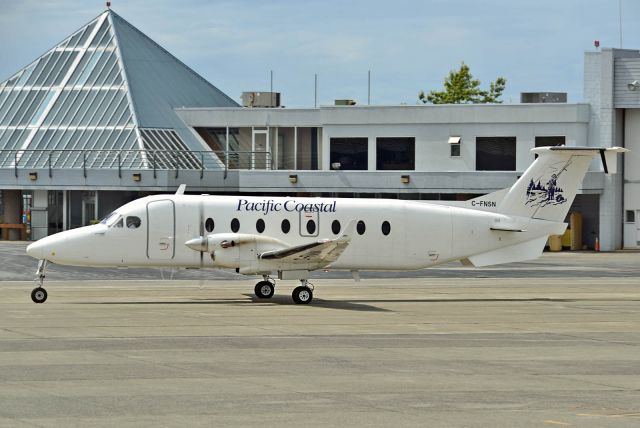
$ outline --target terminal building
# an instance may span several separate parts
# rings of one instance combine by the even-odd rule
[[[58,231],[90,224],[126,202],[150,193],[173,192],[183,182],[190,193],[396,198],[420,200],[463,200],[510,186],[535,158],[529,149],[550,145],[628,147],[617,175],[607,175],[595,160],[570,211],[580,215],[582,247],[594,249],[598,238],[602,250],[640,247],[640,50],[607,49],[585,53],[584,103],[567,103],[565,93],[524,93],[520,104],[358,106],[349,102],[304,109],[280,108],[280,93],[244,93],[241,106],[111,10],[107,10],[0,85],[0,219],[4,239],[18,239],[20,230],[10,229],[11,225],[24,224],[28,239],[36,239]]]

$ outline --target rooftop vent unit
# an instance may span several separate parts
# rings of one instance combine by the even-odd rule
[[[567,103],[567,92],[522,92],[520,102],[523,103]]]
[[[280,92],[243,92],[241,97],[243,106],[253,108],[275,108],[281,106],[280,96]]]
[[[339,106],[351,106],[356,105],[356,102],[354,100],[350,99],[336,99],[334,103],[334,105]]]

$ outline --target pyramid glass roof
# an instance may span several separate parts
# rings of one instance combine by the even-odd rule
[[[21,166],[40,167],[75,167],[82,155],[82,162],[91,166],[104,166],[108,151],[122,150],[131,151],[130,161],[132,167],[149,168],[146,150],[205,150],[172,110],[176,107],[236,107],[236,103],[111,10],[107,10],[20,71],[0,84],[0,165],[18,161]],[[185,162],[189,165],[200,165],[187,156]]]

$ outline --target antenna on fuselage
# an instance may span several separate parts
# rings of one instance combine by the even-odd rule
[[[178,195],[183,195],[186,189],[186,184],[180,184],[180,185],[177,190],[175,194]]]

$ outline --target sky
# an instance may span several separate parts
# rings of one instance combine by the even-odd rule
[[[599,40],[602,47],[620,47],[620,5],[622,10],[622,48],[640,49],[640,0],[325,0],[321,1],[299,0],[112,0],[112,9],[239,103],[242,91],[269,91],[271,70],[274,90],[282,93],[282,103],[288,107],[314,107],[314,75],[318,74],[318,105],[333,104],[334,99],[354,99],[359,104],[367,104],[369,69],[371,73],[371,105],[417,104],[419,91],[439,90],[447,73],[465,62],[485,88],[500,75],[508,81],[502,99],[507,103],[518,103],[520,92],[559,91],[568,93],[569,102],[583,102],[583,52],[594,50],[593,40]],[[102,12],[106,2],[93,0],[0,0],[0,82],[6,79]]]

